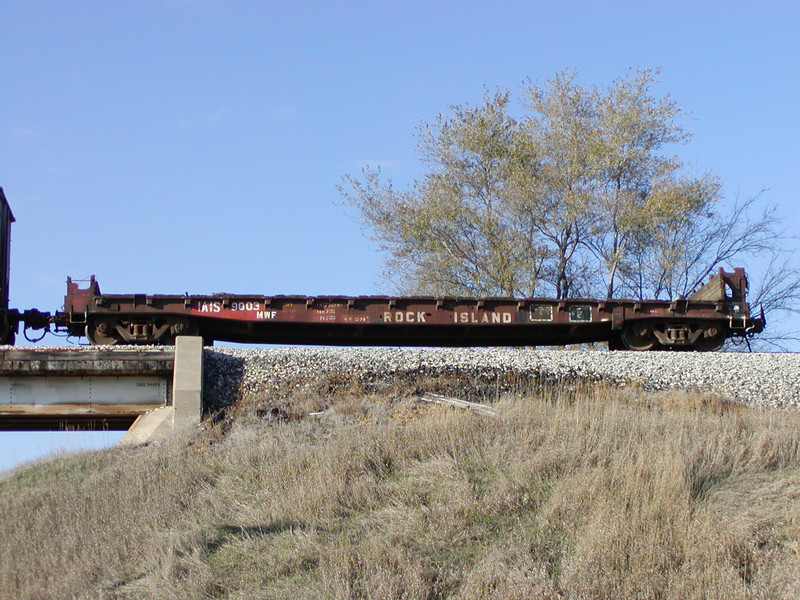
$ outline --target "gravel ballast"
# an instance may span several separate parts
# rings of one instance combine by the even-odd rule
[[[215,347],[204,350],[206,398],[232,398],[255,394],[265,394],[291,384],[311,380],[323,374],[337,373],[363,381],[409,381],[416,377],[444,376],[489,382],[511,375],[525,379],[549,381],[602,381],[619,386],[634,386],[645,391],[686,390],[715,394],[757,408],[795,408],[800,406],[800,353],[774,353],[614,352],[583,350],[499,348],[321,348],[317,347],[252,349]]]

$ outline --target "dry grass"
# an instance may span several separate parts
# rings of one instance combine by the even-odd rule
[[[256,402],[211,431],[165,445],[85,454],[33,466],[0,483],[0,598],[342,598],[493,598],[795,598],[800,596],[800,416],[793,413],[738,410],[715,399],[689,395],[646,396],[596,387],[568,393],[542,390],[524,399],[507,396],[496,403],[500,420],[437,406],[421,406],[400,397],[352,395],[353,389],[334,398],[282,398],[271,411]],[[324,409],[318,418],[304,415]]]

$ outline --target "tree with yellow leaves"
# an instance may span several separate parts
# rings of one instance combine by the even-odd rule
[[[720,264],[781,254],[782,235],[772,208],[757,212],[757,198],[726,205],[718,178],[712,174],[690,175],[686,164],[671,152],[691,137],[679,122],[685,112],[669,97],[652,93],[658,71],[637,68],[607,87],[580,84],[575,70],[566,70],[540,84],[528,81],[522,91],[521,110],[513,111],[510,91],[486,91],[480,105],[457,105],[418,131],[419,149],[426,171],[408,190],[398,190],[375,169],[365,168],[362,179],[346,175],[340,190],[346,202],[355,207],[387,258],[387,269],[401,291],[441,295],[665,298],[688,293]],[[800,271],[789,269],[779,291],[773,286],[770,307],[782,311],[800,296]]]

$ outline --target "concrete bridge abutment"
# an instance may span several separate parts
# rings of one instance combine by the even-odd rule
[[[120,442],[121,445],[135,445],[158,439],[162,439],[174,432],[196,427],[202,421],[203,365],[203,342],[201,337],[189,336],[180,336],[176,338],[172,383],[172,404],[142,415],[137,419]]]

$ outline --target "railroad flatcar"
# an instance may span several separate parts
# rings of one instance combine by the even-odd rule
[[[83,284],[68,278],[64,309],[52,315],[33,309],[22,313],[8,308],[8,256],[10,227],[13,217],[0,188],[2,236],[0,263],[2,338],[8,344],[22,322],[26,328],[49,329],[87,338],[93,344],[172,344],[178,335],[201,336],[209,345],[215,341],[254,343],[384,346],[517,346],[560,345],[606,341],[612,350],[718,350],[729,337],[747,337],[763,330],[764,319],[752,317],[746,299],[747,279],[743,269],[718,270],[705,285],[686,298],[672,300],[505,298],[354,296],[275,296],[227,294],[197,295],[103,294],[94,276]]]
[[[271,296],[226,294],[187,295],[103,294],[93,276],[84,287],[69,279],[64,312],[56,314],[55,322],[72,335],[85,335],[93,344],[171,344],[177,335],[198,335],[209,341],[293,344],[420,346],[520,346],[553,345],[607,341],[612,349],[644,350],[671,349],[718,350],[730,336],[746,336],[762,329],[762,320],[751,318],[745,295],[748,283],[743,268],[728,273],[720,269],[707,283],[689,297],[668,301],[524,298],[397,297],[385,296]]]

